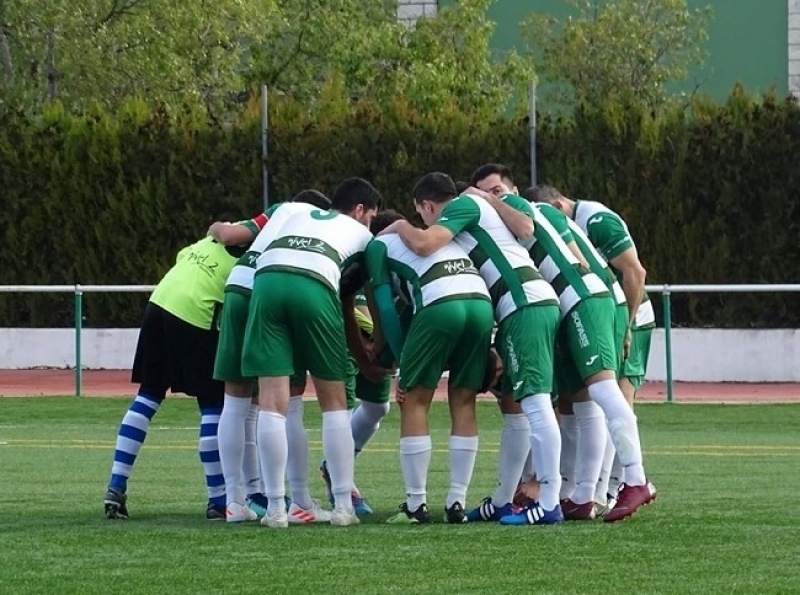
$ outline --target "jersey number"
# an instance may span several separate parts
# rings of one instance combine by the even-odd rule
[[[310,213],[310,215],[313,219],[320,220],[329,220],[334,218],[339,214],[331,210],[327,212],[319,210],[315,210]]]

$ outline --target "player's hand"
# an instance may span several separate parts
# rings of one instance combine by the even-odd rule
[[[496,202],[494,201],[500,200],[493,195],[478,188],[471,185],[465,192],[467,194],[476,195],[486,200],[491,203]]]
[[[395,401],[400,405],[402,405],[405,401],[406,396],[405,391],[403,391],[398,385],[395,390]]]
[[[627,329],[623,345],[623,361],[627,361],[630,355],[630,350],[632,338],[631,332],[630,328]]]
[[[381,236],[393,233],[398,233],[400,227],[407,222],[403,220],[399,220],[392,223],[376,235]]]
[[[219,241],[220,234],[220,230],[225,226],[231,224],[227,222],[218,221],[214,221],[216,222],[212,223],[207,232],[207,236],[212,236],[215,240]]]

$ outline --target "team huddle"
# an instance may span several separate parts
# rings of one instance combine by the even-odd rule
[[[400,465],[407,495],[389,524],[429,523],[427,480],[432,450],[427,415],[436,390],[445,372],[451,425],[449,443],[450,485],[443,504],[446,523],[495,522],[507,525],[547,525],[602,516],[607,523],[623,520],[657,497],[645,473],[633,398],[644,377],[655,316],[644,289],[645,273],[624,220],[600,203],[570,200],[550,186],[536,186],[519,194],[507,167],[487,163],[459,186],[446,174],[435,172],[419,178],[413,190],[413,205],[426,227],[416,227],[396,211],[380,210],[381,194],[366,180],[350,177],[329,197],[310,189],[246,222],[212,224],[206,237],[180,252],[176,264],[159,283],[146,308],[133,367],[133,380],[140,390],[121,423],[104,507],[107,518],[128,518],[127,483],[150,424],[169,390],[195,396],[201,413],[199,451],[208,489],[207,519],[233,522],[258,521],[268,528],[319,522],[348,527],[373,511],[355,484],[355,462],[388,414],[392,376],[397,375],[396,399],[400,410]],[[474,508],[466,504],[478,449],[477,394],[490,391],[496,396],[503,419],[496,491]],[[303,396],[309,375],[322,412],[322,474],[331,510],[310,496],[308,436],[303,421]]]

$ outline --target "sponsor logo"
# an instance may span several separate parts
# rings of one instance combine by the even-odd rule
[[[588,222],[589,225],[597,223],[601,223],[603,221],[603,217],[598,215],[589,219]]]
[[[589,346],[589,340],[584,328],[579,314],[575,311],[571,312],[571,317],[576,329],[578,334],[580,347],[584,348]]]

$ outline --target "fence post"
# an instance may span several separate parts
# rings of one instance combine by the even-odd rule
[[[674,403],[673,382],[672,367],[673,363],[672,358],[671,331],[671,291],[669,285],[664,285],[662,296],[663,315],[664,323],[664,333],[666,360],[667,403]]]
[[[83,291],[80,285],[76,283],[74,293],[75,336],[75,396],[82,396],[82,311]]]

